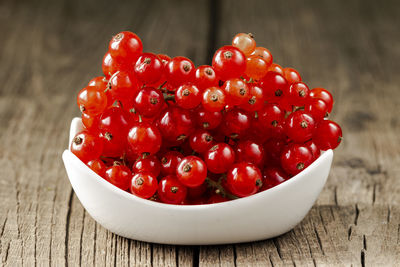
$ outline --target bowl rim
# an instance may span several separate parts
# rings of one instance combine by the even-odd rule
[[[84,168],[89,171],[90,177],[94,182],[98,182],[115,193],[131,201],[133,200],[155,208],[168,208],[176,210],[200,210],[221,207],[253,200],[261,198],[278,190],[289,186],[293,183],[295,183],[315,168],[319,163],[327,158],[331,155],[333,156],[333,152],[332,149],[322,151],[320,156],[305,169],[289,179],[271,188],[246,197],[231,200],[224,202],[207,204],[187,205],[180,205],[157,202],[141,198],[133,194],[123,190],[113,185],[95,172],[84,163],[74,154],[73,154],[68,147],[62,154],[62,158],[66,161],[66,156],[73,160],[74,165],[79,168]],[[73,123],[82,123],[80,117],[78,122],[75,117],[71,123],[71,127]]]

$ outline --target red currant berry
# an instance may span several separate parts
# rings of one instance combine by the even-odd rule
[[[309,98],[305,106],[304,110],[308,113],[314,118],[316,122],[322,121],[328,114],[328,107],[326,103],[322,99],[314,98]]]
[[[261,125],[266,128],[271,129],[276,128],[279,126],[283,125],[285,115],[283,110],[276,104],[266,104],[258,113],[258,120],[260,124]]]
[[[171,107],[163,111],[158,121],[158,127],[164,139],[171,142],[182,142],[193,133],[194,129],[194,120],[190,111],[183,109],[175,107]]]
[[[103,137],[104,147],[103,155],[109,157],[116,157],[121,156],[126,146],[126,136],[128,132],[131,122],[131,118],[129,113],[119,107],[110,107],[104,111],[100,118],[98,127],[102,137]]]
[[[244,104],[241,107],[245,110],[249,112],[253,112],[259,110],[263,107],[264,103],[264,96],[262,88],[257,85],[258,84],[253,83],[248,85],[250,90],[250,99]]]
[[[160,180],[157,191],[160,199],[163,203],[172,204],[180,204],[185,200],[187,193],[187,188],[179,181],[175,175],[168,175]]]
[[[176,169],[178,165],[184,157],[182,154],[176,151],[169,151],[164,154],[161,159],[161,173],[164,175],[175,175],[176,171]]]
[[[209,87],[203,91],[203,95],[202,104],[204,108],[205,109],[211,112],[220,111],[223,109],[226,104],[225,101],[225,92],[218,87]]]
[[[247,113],[246,113],[242,110],[238,109],[234,109],[225,113],[223,121],[221,125],[221,130],[225,136],[227,136],[233,139],[235,139],[243,135],[247,130],[250,126],[250,118]]]
[[[313,118],[308,114],[303,111],[299,110],[290,114],[286,119],[284,129],[285,127],[285,132],[288,137],[295,142],[302,143],[307,141],[311,139],[313,135],[315,128],[315,123]]]
[[[88,86],[92,86],[97,88],[99,90],[104,92],[105,88],[106,89],[108,82],[108,81],[105,77],[101,76],[93,78],[89,81]]]
[[[139,90],[139,84],[136,78],[133,73],[122,71],[118,71],[112,75],[109,81],[106,91],[110,93],[114,101],[118,100],[121,102],[124,108],[132,106],[132,101],[134,97],[135,97]]]
[[[218,86],[218,79],[215,72],[211,66],[206,65],[202,65],[197,68],[195,72],[195,83],[197,87],[201,90],[204,90],[210,87]]]
[[[288,87],[289,89],[288,83],[284,77],[276,72],[272,72],[270,71],[261,79],[259,83],[260,87],[264,89],[265,100],[272,103],[277,103],[284,99],[288,93]]]
[[[127,190],[129,188],[131,181],[132,176],[131,172],[128,167],[127,167],[123,165],[119,165],[117,163],[107,169],[105,173],[105,179],[111,183],[112,184],[123,190]]]
[[[177,56],[179,57],[172,58],[168,64],[166,69],[168,81],[171,85],[176,86],[178,86],[184,83],[191,82],[193,81],[195,72],[195,68],[193,62],[189,59],[185,57]]]
[[[160,113],[163,108],[165,103],[163,95],[160,90],[157,90],[151,87],[145,87],[139,91],[134,100],[133,105],[135,109],[135,111],[142,115],[146,117],[152,117]]]
[[[297,106],[304,106],[308,100],[309,92],[310,91],[308,87],[305,83],[301,82],[295,82],[290,85],[289,90],[289,97],[288,101],[290,105]]]
[[[196,119],[197,125],[201,128],[208,130],[211,130],[216,128],[221,124],[223,116],[221,112],[219,111],[215,111],[213,112],[209,111],[202,107],[199,107],[195,112]]]
[[[266,61],[262,58],[258,56],[253,55],[246,58],[246,68],[245,73],[247,76],[252,78],[256,80],[259,80],[266,75],[269,66]]]
[[[209,132],[205,130],[201,129],[197,130],[191,135],[190,140],[190,145],[193,150],[199,153],[201,153],[205,152],[210,148],[212,147],[214,143],[213,138]]]
[[[311,141],[306,142],[304,145],[308,147],[312,153],[313,157],[313,160],[316,160],[320,155],[320,148],[316,145],[314,141],[310,140]]]
[[[248,56],[252,53],[253,53],[256,47],[256,43],[254,39],[254,37],[250,32],[249,34],[245,33],[237,33],[239,34],[235,35],[232,41],[232,46],[233,46],[241,50],[244,54],[244,55]]]
[[[156,126],[146,122],[140,122],[142,123],[137,123],[129,130],[128,137],[128,142],[133,152],[139,155],[148,154],[154,154],[158,152],[161,146],[162,137],[160,132]]]
[[[160,173],[161,169],[161,165],[159,160],[158,159],[155,155],[150,155],[152,156],[147,156],[147,157],[136,160],[132,167],[132,171],[135,173],[147,173],[153,175],[154,177],[158,177]]]
[[[341,142],[343,138],[342,135],[342,131],[340,126],[336,123],[332,121],[328,120],[322,120],[318,125],[315,132],[313,140],[318,147],[322,150],[335,149]]]
[[[223,86],[223,90],[224,90],[227,97],[227,103],[231,105],[242,105],[246,103],[250,98],[250,94],[249,89],[247,85],[243,80],[236,78],[234,78],[226,81]]]
[[[103,56],[102,67],[103,73],[106,77],[108,79],[116,72],[119,70],[124,70],[129,69],[129,65],[127,64],[123,64],[114,58],[113,58],[109,52],[108,52]]]
[[[231,46],[223,46],[222,48],[218,49],[214,55],[212,62],[212,65],[217,75],[221,80],[225,81],[229,79],[236,78],[240,77],[244,72],[246,68],[246,64],[245,55],[238,48]]]
[[[313,157],[312,153],[308,147],[300,144],[292,143],[287,146],[282,152],[281,157],[281,165],[285,172],[292,175],[295,175],[303,170],[309,166],[313,162]]]
[[[112,38],[109,44],[109,51],[112,57],[116,58],[122,62],[135,62],[142,52],[143,48],[142,43],[140,39],[137,35],[133,33],[128,31],[124,31],[119,33]]]
[[[143,53],[138,59],[134,67],[134,71],[136,75],[136,76],[142,83],[147,84],[152,84],[158,82],[162,77],[164,73],[164,66],[159,58],[155,54],[151,53]]]
[[[261,167],[263,166],[264,158],[264,150],[262,146],[260,144],[247,140],[248,141],[243,141],[239,142],[236,148],[235,152],[236,158],[236,162],[241,162],[243,161],[252,163],[257,166]]]
[[[191,84],[183,84],[176,90],[175,95],[175,100],[177,105],[182,108],[187,109],[192,109],[196,107],[200,104],[202,96],[199,89],[195,85]]]
[[[98,115],[104,111],[106,109],[107,105],[107,98],[106,94],[102,91],[97,89],[97,87],[93,86],[88,86],[84,88],[78,93],[77,102],[78,106],[83,114],[84,113],[85,113],[90,116],[94,116]]]
[[[234,151],[228,144],[224,143],[218,143],[218,144],[209,149],[206,153],[204,157],[207,167],[210,172],[219,174],[225,172],[232,166],[235,161],[235,153]]]
[[[241,162],[233,165],[231,169],[228,170],[227,175],[227,184],[231,192],[235,195],[239,197],[244,197],[252,195],[260,189],[262,185],[262,175],[259,169],[253,164],[245,162]]]
[[[268,72],[275,72],[281,75],[283,75],[284,74],[283,69],[279,64],[273,63],[272,63],[268,69]]]
[[[295,69],[291,68],[284,68],[283,71],[283,75],[289,84],[292,84],[296,82],[301,82],[302,80],[300,74]]]
[[[101,139],[95,134],[93,134],[87,131],[82,131],[76,135],[73,139],[70,147],[70,151],[78,157],[81,161],[86,162],[95,159],[99,158],[103,151],[103,143]]]
[[[276,186],[289,179],[290,178],[281,168],[273,167],[269,167],[271,168],[266,168],[263,173],[263,183],[262,190],[265,190]]]
[[[99,159],[93,159],[86,163],[89,168],[91,169],[100,176],[104,178],[105,172],[107,168],[103,161]]]
[[[256,47],[254,51],[251,55],[259,56],[260,57],[266,62],[267,66],[269,66],[270,67],[273,61],[273,58],[271,52],[267,49],[263,47]],[[270,71],[270,70],[271,69],[267,70]]]
[[[92,132],[97,132],[98,130],[99,120],[99,116],[90,116],[84,113],[81,113],[82,122],[86,129]]]
[[[196,187],[201,185],[205,180],[207,176],[207,169],[206,165],[203,160],[196,156],[189,156],[182,159],[182,161],[178,164],[176,172],[177,177],[181,183],[188,187]]]
[[[153,196],[156,192],[158,188],[158,183],[155,175],[143,172],[140,173],[137,173],[132,177],[130,189],[131,193],[137,196],[142,198],[147,199]]]
[[[315,88],[310,91],[310,96],[311,98],[315,98],[323,100],[327,105],[328,109],[328,113],[331,113],[334,102],[331,93],[327,90],[323,88]]]

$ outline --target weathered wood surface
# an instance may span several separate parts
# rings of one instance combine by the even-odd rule
[[[400,68],[400,5],[395,1],[190,1],[126,1],[115,4],[96,1],[22,1],[2,0],[0,4],[0,82],[0,248],[0,265],[9,266],[81,265],[184,266],[287,266],[391,266],[400,265],[400,121],[399,116],[400,96],[398,72]],[[323,86],[331,90],[336,98],[335,112],[331,115],[343,125],[345,140],[335,154],[334,165],[327,184],[314,207],[302,223],[290,232],[275,239],[237,245],[190,247],[157,245],[125,239],[114,235],[98,225],[84,210],[71,189],[61,159],[61,153],[66,146],[69,121],[79,113],[74,103],[76,92],[93,76],[100,74],[100,62],[110,36],[123,29],[133,30],[140,35],[148,51],[162,51],[172,56],[181,55],[190,56],[198,65],[210,61],[211,52],[217,46],[228,43],[234,34],[241,31],[254,33],[257,41],[271,50],[277,62],[285,66],[296,66],[311,87]]]

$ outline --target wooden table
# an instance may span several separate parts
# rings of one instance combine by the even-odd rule
[[[0,130],[0,258],[0,265],[11,266],[107,265],[208,266],[252,265],[385,266],[400,265],[400,118],[400,16],[400,5],[395,1],[252,1],[125,1],[117,5],[100,1],[22,1],[2,0],[0,4]],[[305,81],[312,87],[323,86],[332,91],[336,101],[333,118],[343,126],[345,140],[337,151],[329,180],[314,207],[300,225],[285,235],[266,241],[234,245],[190,247],[152,244],[130,240],[112,234],[96,223],[85,211],[71,189],[61,158],[62,151],[66,148],[69,125],[72,118],[79,115],[75,102],[76,94],[90,78],[101,74],[101,59],[111,36],[125,28],[140,34],[147,51],[163,52],[173,56],[182,55],[190,57],[198,64],[209,62],[216,47],[229,43],[236,32],[253,32],[259,45],[268,47],[273,53],[275,61],[285,66],[294,66],[299,69]]]

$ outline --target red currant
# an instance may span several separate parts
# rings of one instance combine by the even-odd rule
[[[82,113],[81,114],[82,122],[86,129],[87,129],[92,132],[97,132],[98,130],[99,120],[99,116],[89,116],[88,114]]]
[[[289,90],[289,103],[294,106],[304,106],[308,100],[309,92],[310,91],[308,87],[305,83],[301,82],[295,82],[290,85]]]
[[[106,109],[107,105],[107,97],[103,90],[98,90],[98,88],[94,86],[88,86],[84,88],[78,93],[77,103],[82,113],[85,113],[90,116],[94,116],[98,115],[104,111]]]
[[[157,191],[159,197],[162,202],[169,204],[180,204],[185,200],[187,193],[187,188],[179,181],[175,175],[168,175],[160,180]]]
[[[195,83],[197,87],[201,90],[204,90],[210,87],[217,86],[218,86],[218,78],[214,70],[211,66],[206,65],[202,65],[197,68],[195,72]]]
[[[168,141],[176,143],[176,142],[180,143],[182,142],[193,133],[194,129],[194,120],[190,111],[183,109],[175,107],[171,107],[163,111],[158,121],[158,125],[159,129],[162,134],[163,138]]]
[[[158,152],[161,146],[162,137],[160,132],[156,126],[146,122],[139,122],[134,125],[129,131],[128,136],[128,142],[132,149],[134,153],[139,155],[148,154],[154,154]]]
[[[273,63],[269,66],[268,71],[269,72],[275,72],[281,75],[283,75],[284,74],[283,69],[279,64]]]
[[[258,113],[258,120],[261,125],[266,128],[271,129],[276,128],[281,125],[283,125],[285,115],[283,110],[276,104],[266,104]]]
[[[142,43],[140,39],[137,35],[133,33],[128,31],[124,31],[119,33],[112,38],[109,44],[109,51],[112,57],[116,58],[122,62],[135,62],[138,57],[142,53],[143,47]]]
[[[218,144],[209,149],[206,153],[204,157],[207,167],[210,172],[219,174],[225,172],[232,166],[235,161],[235,153],[234,151],[228,144],[224,143],[218,143]]]
[[[158,159],[155,155],[151,155],[144,158],[139,158],[141,159],[136,160],[132,167],[132,172],[137,173],[143,172],[148,173],[157,178],[160,173],[161,169],[161,165],[159,160]]]
[[[271,52],[267,49],[263,47],[256,47],[254,51],[251,55],[259,56],[260,57],[266,62],[267,66],[271,66],[272,62],[273,62],[273,58]]]
[[[323,88],[315,88],[310,91],[310,96],[311,98],[315,98],[323,100],[327,105],[328,109],[328,112],[331,113],[334,102],[331,93],[327,90]]]
[[[93,159],[86,163],[89,168],[91,169],[99,175],[99,176],[104,177],[106,169],[106,166],[102,160],[98,159]]]
[[[202,153],[206,151],[213,146],[214,143],[213,138],[209,132],[205,130],[201,129],[198,129],[200,130],[197,130],[191,135],[190,140],[190,145],[193,150],[199,153]]]
[[[264,94],[266,98],[265,100],[272,103],[277,103],[281,101],[288,93],[288,87],[289,89],[288,83],[284,77],[276,72],[272,72],[270,71],[261,79],[259,84],[264,90]]]
[[[263,107],[264,103],[264,94],[262,88],[257,85],[258,84],[253,83],[248,85],[250,90],[250,98],[246,103],[241,106],[244,110],[251,112],[253,112],[259,110]]]
[[[313,160],[316,160],[320,155],[320,148],[316,145],[314,141],[310,140],[311,141],[306,142],[304,145],[308,147],[312,153],[313,157]]]
[[[123,190],[127,190],[129,188],[132,176],[131,172],[128,167],[115,163],[114,166],[109,167],[106,171],[105,174],[105,179],[111,183],[112,184]]]
[[[136,111],[140,114],[146,117],[152,117],[160,113],[163,108],[165,103],[163,95],[160,90],[157,90],[151,87],[145,87],[139,91],[134,100],[133,105]]]
[[[195,112],[196,120],[197,124],[199,127],[207,130],[211,130],[216,128],[221,124],[222,120],[223,117],[221,112],[217,111],[212,112],[204,109],[205,108],[199,107]]]
[[[223,46],[222,48],[218,49],[214,55],[212,62],[212,65],[217,75],[221,80],[225,81],[229,79],[236,78],[240,77],[244,72],[246,68],[246,64],[245,55],[238,48],[231,46]]]
[[[135,195],[142,198],[147,199],[153,196],[156,192],[158,188],[158,183],[155,175],[143,172],[140,173],[136,173],[132,178],[130,188],[131,192]]]
[[[284,68],[283,71],[283,75],[289,84],[292,84],[296,82],[301,82],[302,80],[300,74],[295,69],[291,68]]]
[[[164,66],[160,59],[155,54],[151,53],[143,53],[138,59],[134,67],[134,71],[136,75],[136,76],[142,83],[147,84],[152,84],[158,82],[162,77],[164,73]]]
[[[336,123],[332,121],[328,120],[322,120],[318,125],[316,129],[315,134],[313,139],[316,145],[322,150],[335,149],[341,142],[343,137],[342,136],[342,131],[340,126]]]
[[[206,165],[203,160],[196,156],[189,156],[182,159],[182,161],[178,164],[176,172],[177,177],[181,183],[188,187],[196,187],[201,185],[205,180],[207,176],[207,169]]]
[[[164,154],[161,159],[161,173],[164,175],[175,175],[176,171],[176,169],[178,165],[184,157],[182,154],[176,151],[169,151]]]
[[[171,85],[176,86],[178,86],[184,83],[193,81],[195,72],[195,68],[193,62],[189,59],[188,58],[179,56],[179,57],[172,58],[168,64],[166,69],[168,81]]]
[[[285,172],[292,175],[295,175],[303,170],[309,166],[313,162],[313,157],[312,153],[308,147],[300,144],[292,143],[287,146],[282,152],[281,157],[281,165]]]
[[[107,93],[108,91],[112,94],[112,98],[115,102],[117,100],[121,102],[124,108],[132,106],[132,101],[134,97],[135,97],[139,90],[139,84],[136,78],[133,73],[122,71],[118,71],[112,75],[109,81],[107,88]]]
[[[322,121],[328,114],[328,107],[326,103],[322,99],[314,98],[309,98],[306,103],[304,108],[305,112],[309,113],[315,120],[317,122]]]
[[[263,175],[263,183],[262,190],[265,190],[276,186],[289,179],[290,178],[281,168],[273,167],[269,167],[264,170]]]
[[[205,109],[211,112],[220,111],[223,109],[226,104],[225,101],[225,92],[218,87],[209,87],[203,91],[203,95],[202,104],[204,108]]]
[[[234,37],[232,41],[232,46],[233,46],[241,50],[244,54],[244,55],[248,56],[252,53],[253,53],[256,47],[256,43],[254,39],[254,36],[250,33],[248,34],[244,33],[240,33],[235,36]]]
[[[182,108],[187,109],[192,109],[196,107],[200,104],[202,96],[199,89],[195,85],[191,84],[183,84],[176,90],[175,95],[175,100],[177,105]]]
[[[245,162],[241,162],[233,165],[231,169],[228,170],[227,175],[227,184],[231,192],[235,195],[239,197],[244,197],[249,196],[257,192],[261,188],[262,184],[262,175],[259,169],[253,164]]]
[[[129,69],[129,64],[124,64],[120,62],[111,56],[110,52],[108,52],[103,56],[102,67],[103,73],[106,77],[108,79],[116,72],[119,70],[124,70]]]
[[[263,166],[264,158],[264,149],[260,144],[253,142],[249,140],[245,140],[247,141],[243,141],[239,142],[236,148],[235,152],[236,158],[236,162],[243,162],[241,161],[253,163],[255,165],[261,167]]]
[[[313,135],[315,128],[315,123],[313,118],[308,114],[303,111],[299,110],[290,114],[285,121],[285,132],[289,138],[295,142],[302,143],[307,141],[311,139]]]
[[[242,80],[237,78],[233,78],[233,79],[228,80],[224,83],[223,88],[227,97],[227,103],[233,105],[241,105],[245,103],[250,99],[250,94],[249,89],[246,83]]]
[[[266,61],[262,58],[258,56],[253,55],[246,58],[246,67],[245,74],[249,77],[254,78],[252,79],[258,80],[265,76],[265,75],[268,71],[269,66]]]
[[[81,161],[86,162],[95,159],[99,158],[103,150],[103,142],[98,136],[87,131],[82,131],[76,135],[73,139],[70,147],[70,151],[78,157]]]
[[[221,125],[221,130],[225,135],[230,137],[233,139],[237,138],[243,135],[247,130],[250,126],[250,118],[247,113],[246,113],[242,110],[238,109],[234,109],[225,113],[223,121]]]

